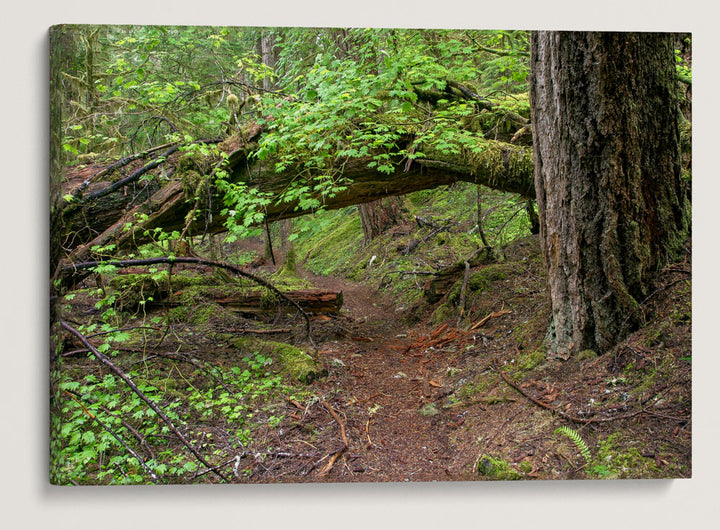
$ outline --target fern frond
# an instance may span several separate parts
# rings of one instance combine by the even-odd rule
[[[591,458],[591,454],[588,446],[577,431],[567,426],[561,426],[554,431],[554,434],[563,434],[570,438],[579,450],[581,454],[589,465]]]

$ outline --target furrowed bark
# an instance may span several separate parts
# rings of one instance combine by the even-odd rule
[[[682,249],[689,229],[688,198],[680,173],[677,87],[671,34],[561,32],[535,32],[531,39],[531,103],[535,147],[536,197],[539,210],[541,242],[549,278],[549,289],[552,306],[551,351],[562,359],[585,349],[605,352],[639,324],[638,301],[647,296],[652,274]]]

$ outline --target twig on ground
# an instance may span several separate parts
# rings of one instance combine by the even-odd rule
[[[512,311],[508,310],[501,310],[496,312],[492,312],[482,319],[473,325],[469,330],[475,330],[482,326],[488,321],[492,318],[512,313]]]
[[[323,476],[327,475],[334,465],[337,460],[343,453],[347,448],[345,446],[330,456],[327,464],[318,472],[318,476]]]
[[[339,425],[341,429],[341,433],[344,444],[346,448],[350,446],[347,438],[346,433],[345,425],[339,417],[337,413],[327,402],[323,400],[322,403],[323,405]]]

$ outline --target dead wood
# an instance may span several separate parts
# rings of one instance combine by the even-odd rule
[[[491,319],[500,316],[513,312],[509,310],[501,310],[496,312],[492,312],[482,319],[471,326],[470,330],[475,330],[481,327]]]
[[[293,301],[305,311],[311,314],[338,313],[343,305],[343,291],[330,291],[311,289],[306,290],[284,291],[284,296]],[[277,301],[269,298],[264,293],[257,291],[243,292],[220,298],[215,298],[214,302],[226,307],[233,311],[250,314],[271,312],[280,309]]]
[[[343,442],[343,446],[331,455],[326,465],[318,472],[318,476],[324,476],[328,474],[339,457],[349,448],[349,444],[344,423],[340,418],[337,412],[324,400],[321,403],[327,410],[340,427],[341,431],[341,435]]]
[[[304,319],[306,324],[306,338],[314,345],[311,333],[311,325],[309,316],[298,303],[269,282],[234,265],[195,257],[155,258],[126,260],[92,261],[74,263],[60,268],[57,275],[60,284],[66,287],[70,285],[74,279],[91,269],[100,265],[112,265],[119,268],[160,264],[195,264],[206,265],[227,270],[244,277],[270,290],[277,296],[295,307]]]
[[[343,166],[341,177],[348,187],[331,196],[321,197],[325,209],[335,209],[462,181],[477,183],[534,198],[533,161],[532,149],[496,141],[482,156],[482,160],[470,160],[469,155],[448,157],[442,153],[433,153],[422,159],[416,159],[406,172],[404,159],[390,160],[396,170],[389,175],[368,167],[373,156],[348,160]],[[128,177],[94,192],[80,204],[71,204],[63,214],[66,228],[65,240],[83,238],[78,243],[84,246],[73,251],[75,261],[88,259],[87,249],[94,245],[103,246],[111,242],[122,248],[148,242],[150,237],[146,232],[161,226],[165,231],[182,230],[187,223],[187,215],[192,209],[192,202],[186,201],[180,179],[170,180],[159,188],[155,185],[146,189],[147,196],[136,198],[124,191],[126,186],[162,164],[168,173],[176,169],[177,161],[167,156],[180,147],[175,145]],[[300,168],[290,168],[282,173],[276,173],[274,161],[249,161],[248,156],[254,149],[262,130],[260,126],[249,127],[245,139],[229,151],[224,169],[228,171],[232,182],[243,183],[260,192],[279,197],[304,170]],[[217,190],[210,190],[213,197],[206,218],[193,221],[189,226],[189,234],[226,232],[226,217],[220,213],[225,206]],[[270,222],[311,213],[298,207],[298,203],[273,200],[266,206],[265,217]],[[62,190],[64,194],[83,195],[85,183]],[[149,217],[141,223],[136,222],[139,213]],[[131,230],[125,229],[128,223],[134,224]]]
[[[468,261],[464,261],[465,269],[463,280],[461,287],[458,305],[459,310],[458,321],[458,327],[461,320],[464,315],[465,308],[466,294],[470,273],[470,265]]]
[[[337,413],[327,402],[323,400],[322,403],[323,405],[339,425],[340,426],[342,438],[345,448],[349,447],[349,443],[347,438],[346,433],[345,425],[339,417]]]

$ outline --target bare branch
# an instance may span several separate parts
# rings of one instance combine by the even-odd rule
[[[167,415],[151,400],[143,393],[124,371],[118,367],[106,356],[93,346],[85,336],[79,331],[65,322],[61,318],[59,322],[62,328],[74,335],[88,348],[99,361],[107,367],[127,384],[135,394],[147,404],[170,428],[184,446],[204,465],[210,469],[224,481],[228,482],[227,478],[210,464],[205,459],[189,442],[177,428]]]

